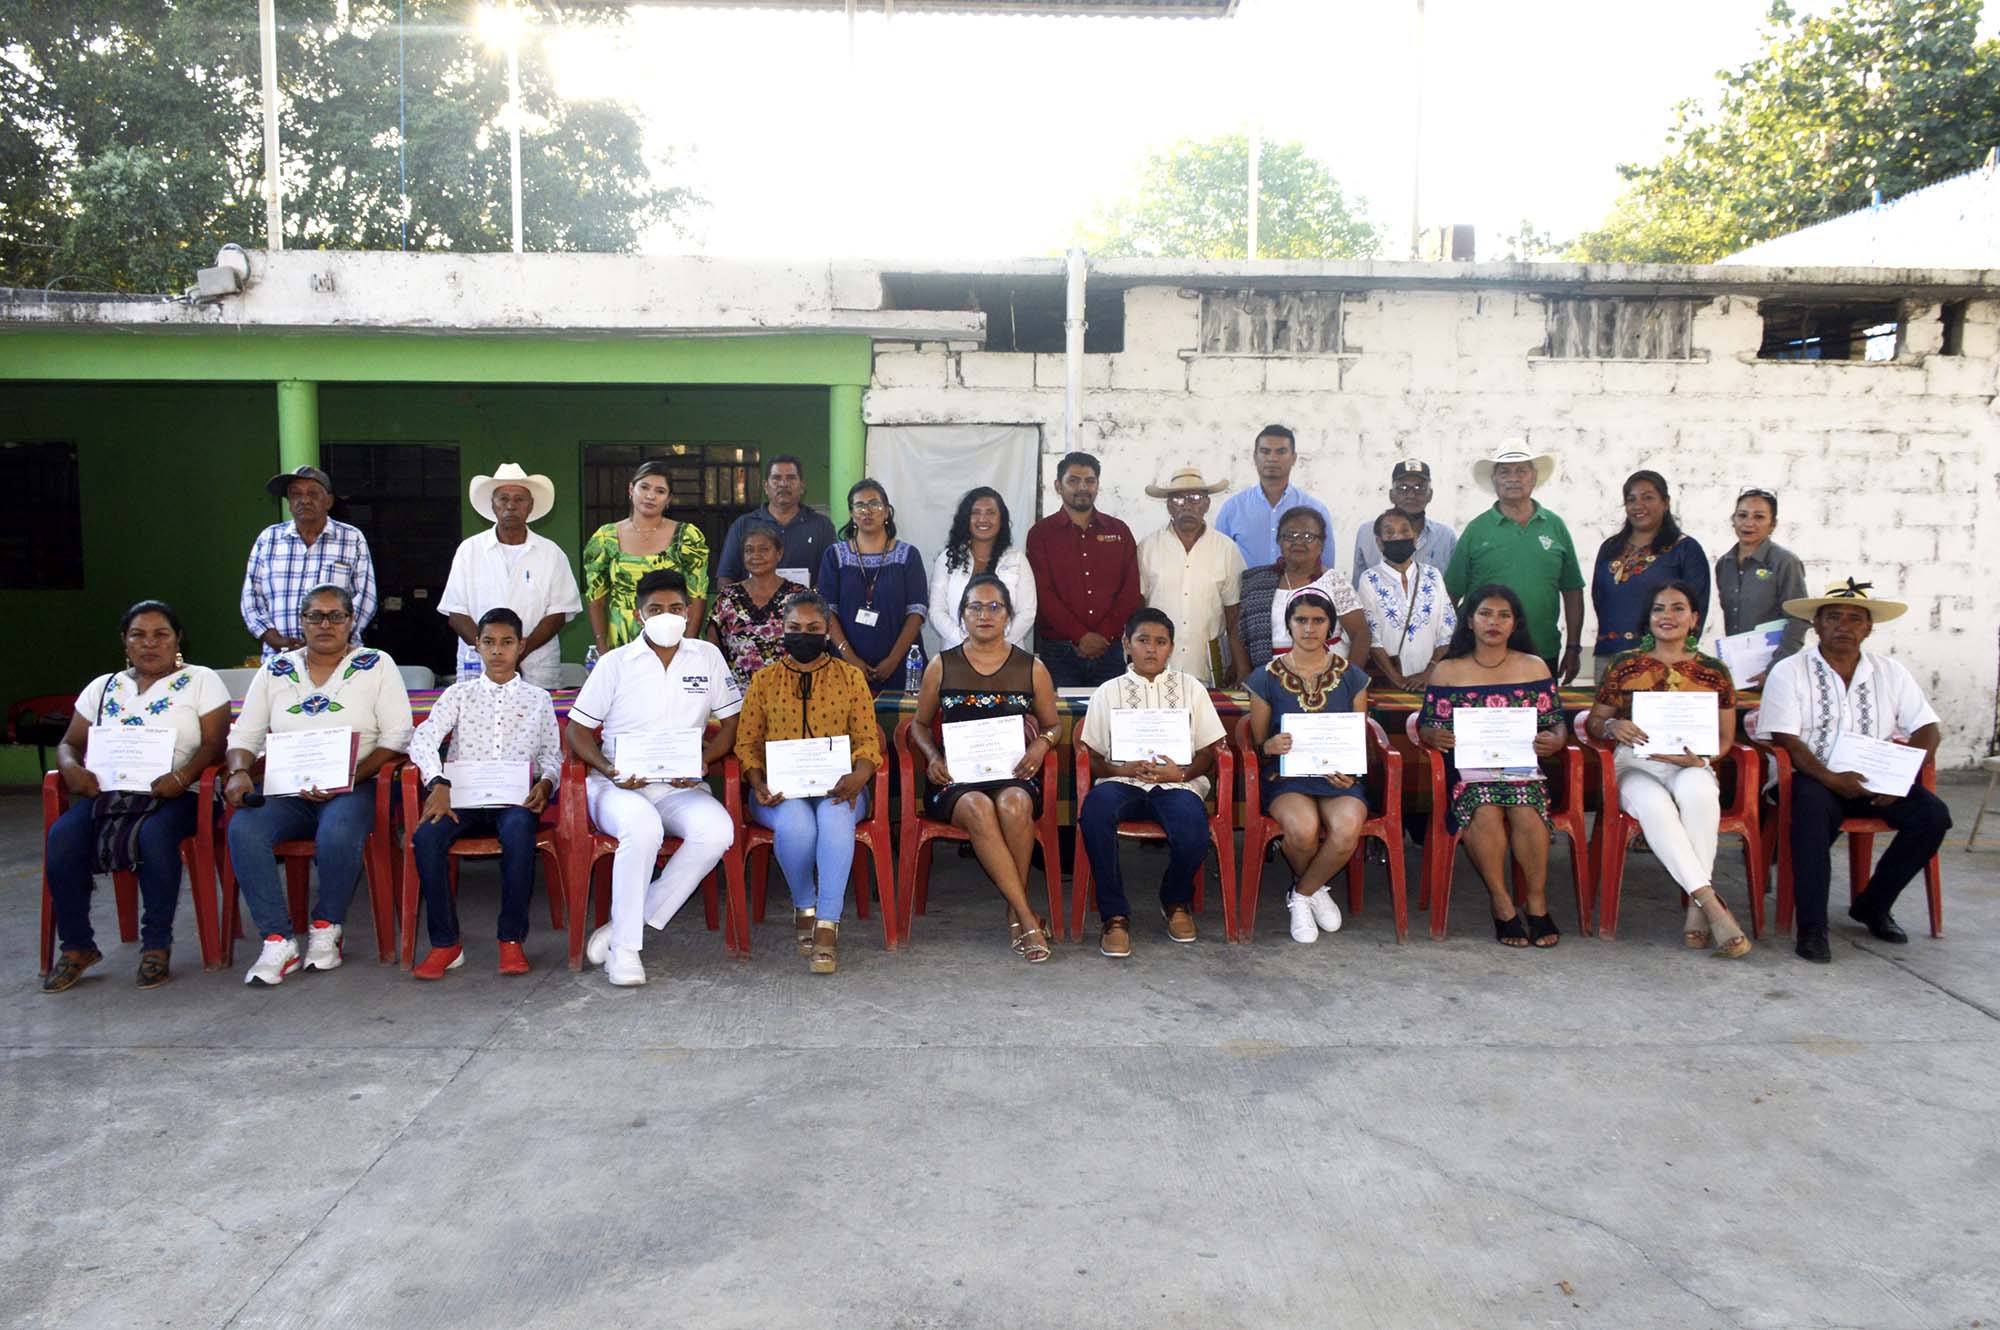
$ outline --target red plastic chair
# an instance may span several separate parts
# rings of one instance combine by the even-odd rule
[[[923,776],[907,737],[914,719],[905,717],[896,728],[893,745],[900,768],[902,803],[898,898],[903,912],[898,937],[909,940],[913,914],[926,914],[929,869],[935,840],[970,842],[969,834],[952,824],[922,817],[918,783]],[[1043,857],[1050,928],[1057,936],[1049,941],[1060,941],[1065,926],[1061,864],[1057,831],[1058,763],[1055,750],[1051,747],[1043,763],[1041,811],[1037,819],[1036,838]]]
[[[1419,908],[1430,911],[1432,939],[1440,941],[1446,936],[1449,900],[1460,835],[1447,829],[1446,813],[1450,797],[1444,753],[1418,745],[1429,760],[1431,805],[1421,881]],[[1589,935],[1592,915],[1592,878],[1588,850],[1589,841],[1584,808],[1583,753],[1572,741],[1556,756],[1543,760],[1560,762],[1562,785],[1559,799],[1553,799],[1548,813],[1556,831],[1569,837],[1572,876],[1577,898],[1579,935]],[[1419,711],[1406,717],[1405,736],[1417,745]],[[1523,897],[1522,880],[1517,867],[1514,872],[1516,901]]]
[[[1235,762],[1227,741],[1216,744],[1216,760],[1212,777],[1214,808],[1207,820],[1218,865],[1226,941],[1238,941],[1238,889],[1234,847],[1233,791]],[[1070,890],[1071,912],[1069,923],[1071,936],[1082,938],[1087,910],[1095,901],[1092,870],[1079,835]],[[1074,798],[1072,806],[1078,819],[1092,783],[1088,749],[1080,742],[1074,744]],[[1165,833],[1158,823],[1147,819],[1119,822],[1116,835],[1128,839],[1165,842]],[[1196,870],[1192,908],[1198,916],[1204,908],[1206,859]]]
[[[396,883],[396,857],[392,849],[395,832],[393,789],[397,772],[406,760],[398,756],[383,766],[375,777],[374,825],[364,842],[362,884],[369,898],[378,948],[378,964],[394,964],[397,947],[395,911]],[[300,933],[309,929],[309,886],[315,843],[310,840],[287,840],[273,845],[273,853],[285,866],[290,912],[294,929]],[[227,826],[237,810],[229,809],[216,836],[222,903],[222,964],[233,965],[235,942],[242,935],[239,894],[227,842]]]
[[[877,896],[881,906],[886,949],[895,950],[900,943],[890,808],[888,742],[877,732],[884,758],[871,781],[870,814],[856,825],[855,844],[870,851]],[[759,925],[765,921],[768,877],[774,837],[772,830],[745,817],[740,817],[737,851],[749,873],[751,898],[750,918]],[[865,886],[861,879],[863,857],[857,853],[850,871],[857,917],[867,919],[870,913]],[[753,796],[746,788],[741,795],[741,808],[748,810]]]
[[[1614,759],[1617,745],[1591,736],[1585,727],[1587,712],[1578,712],[1572,724],[1579,745],[1597,754],[1601,811],[1592,834],[1591,856],[1597,872],[1596,934],[1607,940],[1615,940],[1624,874],[1630,843],[1642,831],[1636,819],[1621,809]],[[1758,808],[1761,767],[1758,752],[1740,735],[1724,760],[1734,772],[1734,795],[1721,810],[1718,832],[1739,836],[1743,847],[1752,938],[1761,937],[1764,926],[1764,888],[1768,873]]]
[[[1794,918],[1794,879],[1790,840],[1792,763],[1789,755],[1780,744],[1763,740],[1748,741],[1774,764],[1778,802],[1768,833],[1775,844],[1776,878],[1776,931],[1784,936],[1792,933]],[[1848,835],[1850,902],[1861,892],[1872,871],[1874,836],[1894,832],[1886,820],[1874,817],[1844,818],[1839,829]],[[1924,869],[1931,937],[1942,937],[1941,857],[1934,855]],[[1918,780],[1925,789],[1936,792],[1935,761],[1927,758]]]
[[[416,932],[422,893],[414,856],[412,833],[420,824],[422,799],[420,774],[414,762],[405,764],[400,772],[402,847],[398,862],[397,883],[399,909],[400,967],[407,971],[413,967]],[[564,891],[554,812],[556,805],[545,807],[535,844],[546,865],[546,885],[552,928],[563,927]],[[470,857],[498,857],[502,849],[497,836],[462,837],[453,843],[447,860],[452,892],[456,899],[460,860]]]
[[[1365,842],[1374,838],[1385,847],[1395,929],[1399,944],[1407,941],[1408,913],[1402,819],[1403,757],[1389,742],[1385,730],[1371,718],[1367,722],[1372,745],[1382,760],[1379,766],[1371,761],[1371,780],[1379,773],[1381,784],[1376,801],[1382,811],[1364,821],[1354,852],[1345,868],[1350,915],[1361,914],[1366,861]],[[1253,941],[1255,912],[1268,853],[1283,839],[1278,823],[1262,813],[1260,766],[1250,730],[1250,717],[1239,719],[1234,736],[1244,775],[1244,846],[1238,914],[1241,941]]]
[[[198,808],[196,833],[182,840],[179,851],[189,882],[203,970],[216,970],[223,962],[216,898],[216,841],[213,820],[215,786],[220,768],[213,766],[203,771],[196,785]],[[129,944],[140,939],[137,873],[122,872],[112,875],[121,941]],[[45,773],[42,789],[45,843],[48,830],[69,807],[70,796],[57,770]],[[55,923],[45,864],[41,895],[40,974],[46,975],[54,961]]]
[[[581,971],[588,929],[608,923],[610,916],[610,857],[618,849],[619,839],[596,829],[590,819],[586,794],[588,770],[572,755],[565,760],[557,816],[557,842],[566,921],[569,929],[569,967]],[[726,948],[741,961],[749,958],[749,935],[739,835],[718,864],[730,893],[730,911],[723,931]],[[725,807],[739,829],[743,824],[740,770],[732,753],[720,761]],[[719,925],[714,871],[703,879],[701,891],[707,928],[714,932]],[[655,865],[662,865],[683,843],[676,837],[664,839]]]

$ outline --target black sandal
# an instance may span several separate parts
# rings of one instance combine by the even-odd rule
[[[1527,925],[1527,935],[1532,946],[1539,949],[1547,949],[1558,945],[1561,935],[1550,914],[1538,915],[1524,914]]]
[[[88,951],[66,950],[60,953],[51,969],[45,975],[41,991],[48,994],[64,992],[77,983],[85,971],[102,960],[102,954],[94,948]]]
[[[1522,921],[1522,916],[1518,913],[1505,920],[1495,918],[1493,921],[1496,939],[1502,945],[1514,949],[1524,949],[1528,944],[1529,935]]]

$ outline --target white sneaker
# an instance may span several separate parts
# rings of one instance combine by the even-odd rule
[[[1305,897],[1317,927],[1323,933],[1339,932],[1344,918],[1334,898],[1331,884],[1321,886],[1319,891]]]
[[[1285,903],[1290,916],[1290,933],[1296,943],[1315,943],[1319,935],[1319,930],[1309,898],[1288,890]]]
[[[584,953],[586,961],[590,964],[600,966],[605,965],[611,949],[611,925],[608,923],[595,929],[587,939]]]
[[[275,986],[281,983],[285,975],[300,968],[300,957],[296,942],[289,936],[272,935],[264,939],[259,957],[246,973],[245,983]]]
[[[343,926],[334,924],[322,924],[316,921],[310,927],[306,954],[303,968],[307,970],[330,970],[339,967],[343,961],[342,952]]]
[[[647,977],[637,949],[616,948],[609,951],[605,969],[610,984],[614,986],[644,986],[647,982]]]

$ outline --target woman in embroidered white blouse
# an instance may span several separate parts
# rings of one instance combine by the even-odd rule
[[[407,749],[414,726],[409,699],[396,664],[385,651],[348,644],[353,608],[347,590],[327,583],[309,590],[302,599],[301,620],[307,646],[271,658],[254,678],[228,742],[225,800],[235,810],[226,833],[232,866],[263,942],[261,954],[246,976],[246,983],[275,984],[302,965],[272,847],[283,840],[313,839],[319,881],[303,968],[328,970],[340,965],[343,924],[362,866],[363,842],[373,827],[375,775]],[[253,775],[270,733],[343,727],[354,730],[356,755],[348,789],[333,793],[308,790],[296,795],[254,799]],[[370,889],[388,891],[388,883],[375,883]]]

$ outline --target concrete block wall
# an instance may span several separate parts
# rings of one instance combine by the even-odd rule
[[[1510,435],[1557,453],[1558,472],[1539,497],[1571,526],[1587,574],[1598,544],[1623,522],[1619,488],[1630,471],[1649,467],[1669,479],[1676,515],[1712,558],[1733,545],[1727,517],[1739,488],[1760,485],[1782,496],[1777,540],[1804,558],[1812,588],[1851,575],[1912,604],[1911,614],[1880,631],[1872,645],[1905,661],[1929,692],[1946,725],[1948,762],[1968,766],[1984,754],[1995,727],[1995,679],[2000,670],[2000,587],[1992,573],[2000,552],[2000,431],[1994,412],[2000,369],[2000,299],[1969,304],[1962,356],[1942,356],[1938,306],[1915,302],[1894,363],[1759,362],[1762,327],[1755,298],[1721,296],[1696,309],[1689,361],[1557,361],[1538,357],[1545,339],[1542,299],[1528,292],[1381,290],[1344,299],[1343,354],[1302,358],[1199,355],[1199,298],[1170,285],[1128,290],[1124,351],[1087,357],[1080,445],[1104,461],[1101,504],[1143,536],[1165,522],[1165,506],[1142,489],[1187,462],[1227,477],[1233,489],[1256,483],[1250,457],[1255,430],[1271,421],[1299,434],[1298,482],[1329,505],[1337,528],[1330,555],[1348,567],[1354,530],[1386,507],[1390,466],[1405,455],[1429,460],[1436,476],[1433,513],[1458,527],[1492,502],[1472,487],[1471,464]],[[870,423],[1026,423],[1043,427],[1045,483],[1063,450],[1063,356],[955,350],[947,343],[881,343],[864,409]]]

